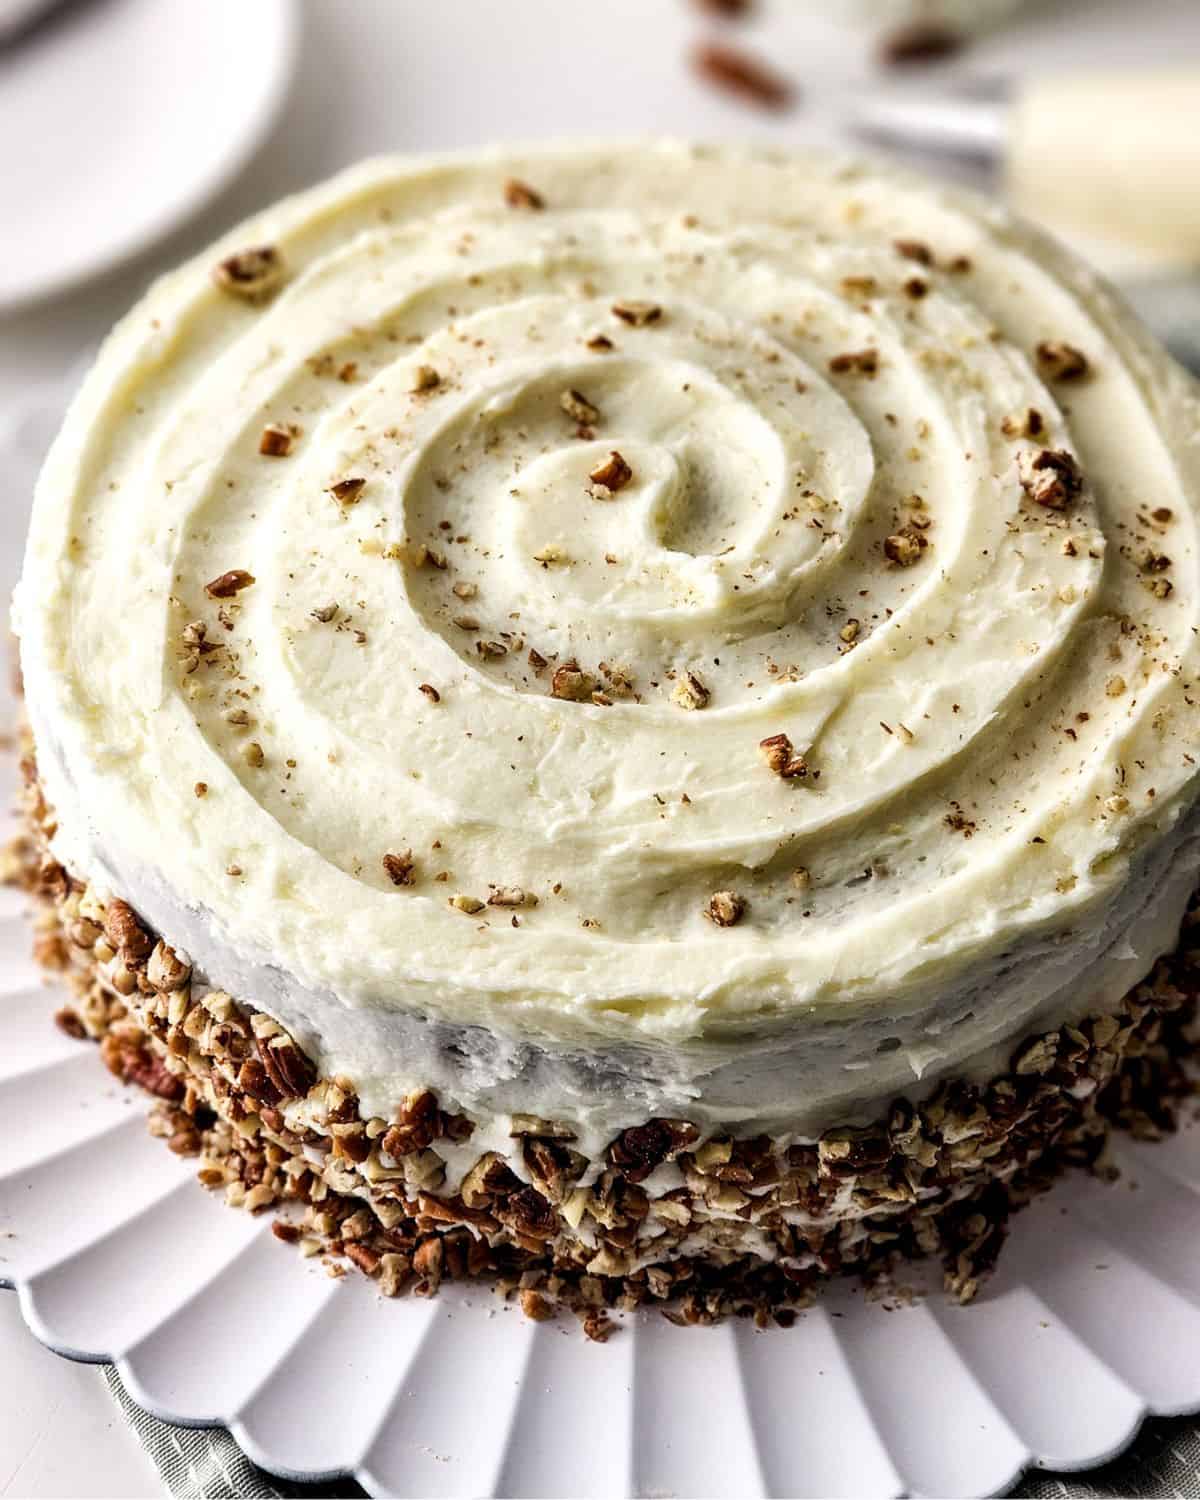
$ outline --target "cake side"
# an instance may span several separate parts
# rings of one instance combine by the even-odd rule
[[[1069,1166],[1100,1170],[1112,1126],[1149,1140],[1175,1128],[1176,1110],[1196,1087],[1183,1065],[1195,1050],[1199,905],[1188,911],[1178,947],[1110,1013],[1021,1041],[1006,1072],[986,1082],[949,1079],[919,1105],[901,1098],[870,1125],[828,1129],[816,1140],[704,1131],[686,1119],[648,1119],[617,1134],[595,1159],[584,1154],[571,1124],[536,1117],[483,1119],[446,1111],[428,1088],[404,1096],[383,1118],[364,1113],[351,1077],[325,1078],[275,1020],[210,987],[122,901],[102,898],[67,872],[48,851],[53,821],[29,759],[25,760],[27,830],[9,871],[34,897],[39,961],[68,982],[74,998],[55,1018],[70,1034],[99,1041],[103,1061],[116,1076],[157,1096],[149,1125],[178,1155],[203,1157],[198,1180],[252,1213],[279,1212],[274,1233],[340,1276],[347,1261],[375,1281],[383,1295],[433,1295],[444,1278],[484,1280],[540,1320],[565,1307],[577,1313],[589,1337],[602,1341],[613,1331],[609,1310],[651,1306],[680,1322],[707,1323],[732,1313],[786,1326],[829,1276],[889,1277],[905,1259],[937,1257],[950,1294],[971,1301],[1002,1248],[1009,1217]]]

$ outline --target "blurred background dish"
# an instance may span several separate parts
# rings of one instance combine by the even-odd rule
[[[207,0],[202,4],[163,4],[161,0],[74,0],[37,16],[27,0],[5,0],[0,17],[0,132],[0,310],[54,293],[110,267],[155,241],[226,183],[246,162],[275,118],[292,68],[297,17],[294,0]]]

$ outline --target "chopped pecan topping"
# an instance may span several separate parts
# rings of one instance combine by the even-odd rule
[[[338,503],[347,507],[357,503],[366,484],[366,479],[361,477],[349,477],[336,482],[329,487],[330,492]]]
[[[339,611],[339,606],[335,601],[313,609],[310,613],[311,618],[320,623],[331,623],[337,618]]]
[[[595,485],[601,487],[609,493],[605,498],[626,486],[634,476],[630,466],[618,451],[612,450],[609,458],[590,471],[589,477]]]
[[[223,599],[233,597],[255,583],[255,577],[247,571],[240,569],[234,569],[223,574],[206,584],[205,591],[211,598]]]
[[[704,909],[705,916],[717,926],[730,927],[738,924],[742,919],[747,908],[747,903],[741,896],[731,891],[725,890],[713,893]]]
[[[920,241],[902,238],[893,241],[893,245],[898,254],[905,258],[925,266],[932,266],[934,261],[933,254],[928,245]]]
[[[419,684],[419,691],[423,694],[434,704],[441,702],[441,696],[439,692],[435,687],[428,683]]]
[[[1020,460],[1020,479],[1023,488],[1035,503],[1054,510],[1064,510],[1079,496],[1083,488],[1083,478],[1075,457],[1065,450],[1044,450],[1035,455],[1022,454]]]
[[[606,334],[594,334],[586,340],[586,347],[593,352],[600,353],[611,352],[615,346],[613,342]]]
[[[449,905],[455,909],[468,915],[472,915],[484,910],[485,903],[475,897],[459,893],[449,898]]]
[[[910,567],[919,560],[922,549],[920,540],[904,532],[888,535],[883,544],[884,554],[890,562],[900,567]]]
[[[869,348],[859,351],[845,352],[832,357],[829,361],[830,371],[838,374],[851,373],[860,374],[872,379],[879,369],[879,357],[877,349]]]
[[[617,318],[634,327],[642,327],[660,321],[663,311],[661,305],[649,301],[630,299],[623,299],[614,303],[611,310]]]
[[[590,427],[600,420],[600,411],[577,389],[570,388],[560,394],[560,406],[567,415],[582,426]]]
[[[591,675],[581,670],[577,662],[572,659],[556,668],[551,679],[551,696],[568,701],[583,702],[589,701],[592,693],[596,688],[596,681]]]
[[[1012,438],[1022,437],[1029,438],[1038,438],[1044,430],[1045,425],[1043,416],[1037,409],[1030,407],[1022,415],[1006,417],[1002,423],[1002,431],[1005,436]]]
[[[427,364],[422,364],[416,368],[410,389],[413,394],[425,393],[438,387],[441,382],[441,376],[435,368]]]
[[[1054,381],[1075,381],[1083,378],[1090,373],[1089,361],[1082,351],[1065,341],[1047,340],[1037,344],[1036,354],[1039,371],[1048,379]]]
[[[710,40],[697,47],[692,54],[693,65],[699,76],[712,85],[745,101],[765,109],[780,110],[789,105],[793,97],[793,88],[790,82],[759,59],[741,49]]]
[[[504,195],[507,205],[513,208],[537,211],[545,208],[545,201],[542,195],[521,179],[511,178],[504,183]]]
[[[760,754],[768,767],[776,774],[785,779],[807,777],[808,767],[803,755],[796,752],[788,734],[781,733],[762,739],[759,744]]]
[[[906,295],[913,300],[922,300],[929,292],[929,283],[923,278],[914,276],[906,279],[902,286]]]
[[[247,764],[253,768],[261,768],[265,763],[265,753],[261,744],[257,741],[249,741],[243,746],[242,755]]]
[[[260,437],[258,452],[264,456],[282,457],[290,454],[296,434],[296,429],[288,425],[272,423],[263,427]]]
[[[385,853],[382,857],[383,869],[394,886],[408,886],[414,884],[415,872],[415,862],[411,848],[397,853]]]
[[[285,271],[283,258],[279,250],[272,246],[259,246],[236,253],[221,261],[214,270],[213,277],[218,289],[250,301],[262,301],[273,293],[282,282]]]
[[[711,699],[711,692],[696,673],[686,670],[680,673],[671,696],[674,703],[686,710],[693,711],[705,708]]]
[[[509,908],[528,908],[538,905],[538,898],[536,894],[518,886],[504,886],[494,888],[488,896],[488,905]]]

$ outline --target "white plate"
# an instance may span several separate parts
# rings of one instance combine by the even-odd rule
[[[573,1321],[533,1325],[482,1288],[448,1289],[439,1299],[384,1302],[357,1272],[337,1283],[271,1235],[269,1221],[229,1209],[194,1182],[194,1169],[145,1133],[143,1097],[114,1084],[91,1047],[66,1039],[49,1021],[59,998],[33,967],[20,896],[0,888],[0,1280],[16,1286],[27,1325],[47,1346],[77,1359],[115,1359],[133,1398],[168,1421],[228,1425],[251,1459],[278,1474],[310,1480],[351,1472],[372,1495],[990,1495],[1008,1488],[1027,1464],[1079,1469],[1105,1461],[1130,1441],[1144,1415],[1200,1410],[1200,1131],[1193,1125],[1159,1146],[1119,1145],[1123,1181],[1111,1188],[1077,1175],[1018,1217],[998,1274],[969,1309],[949,1306],[939,1294],[895,1310],[838,1285],[789,1332],[731,1322],[714,1329],[678,1329],[654,1314],[630,1318],[606,1346],[588,1344]],[[15,578],[27,482],[64,393],[52,390],[0,439],[0,470],[7,478],[0,521],[0,591]],[[0,809],[10,805],[16,768],[0,756]],[[5,671],[0,674],[0,725],[11,715]]]
[[[227,182],[259,144],[281,104],[296,52],[297,14],[293,0],[73,0],[0,54],[0,310],[42,297],[116,265],[169,231]]]

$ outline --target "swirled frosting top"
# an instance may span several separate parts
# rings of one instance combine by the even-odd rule
[[[271,210],[156,286],[107,341],[44,470],[17,613],[36,724],[73,857],[121,882],[146,871],[226,942],[347,1005],[397,1006],[567,1038],[730,1037],[773,1018],[908,1010],[1021,945],[1103,919],[1139,851],[1165,836],[1196,795],[1198,409],[1192,385],[1085,269],[992,206],[874,166],[665,145],[372,162]]]

